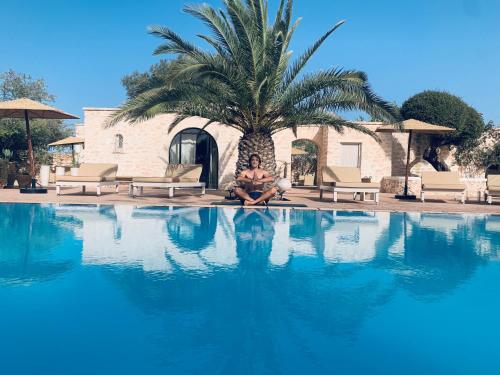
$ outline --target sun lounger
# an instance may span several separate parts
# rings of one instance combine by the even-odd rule
[[[115,179],[118,167],[117,164],[91,163],[85,163],[80,165],[77,176],[56,176],[56,194],[60,195],[61,191],[61,187],[82,187],[82,193],[85,193],[87,187],[95,187],[97,191],[97,195],[100,196],[102,187],[111,186],[115,187],[115,191],[118,192],[119,183]]]
[[[168,189],[168,195],[170,199],[174,196],[174,190],[178,188],[200,188],[203,196],[205,193],[205,183],[199,181],[202,171],[202,165],[198,165],[178,164],[179,165],[169,164],[163,177],[134,177],[129,185],[129,195],[133,196],[137,195],[135,190],[139,190],[139,194],[143,195],[143,187]]]
[[[302,175],[298,177],[299,186],[313,186],[314,184],[314,174],[305,174],[307,175]]]
[[[328,166],[322,168],[322,182],[320,186],[320,199],[322,199],[324,190],[333,192],[333,201],[337,203],[338,193],[353,193],[355,198],[357,193],[361,194],[361,199],[364,200],[367,193],[375,195],[375,203],[379,204],[380,187],[380,183],[370,182],[362,182],[360,169],[352,167]]]
[[[491,174],[487,176],[487,190],[485,191],[486,197],[488,203],[491,204],[494,197],[500,197],[500,175],[491,175]]]
[[[460,182],[460,178],[458,172],[423,172],[422,175],[421,202],[425,202],[425,197],[426,193],[461,193],[461,202],[465,205],[466,187],[464,184]]]

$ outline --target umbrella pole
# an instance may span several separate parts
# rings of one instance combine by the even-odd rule
[[[47,193],[47,188],[36,188],[36,178],[35,163],[33,149],[31,131],[29,120],[28,110],[24,111],[25,118],[27,138],[28,152],[28,158],[30,166],[31,182],[31,188],[21,188],[19,193],[26,194],[43,194]]]
[[[33,149],[31,131],[30,127],[28,111],[26,109],[24,112],[25,118],[26,130],[27,138],[28,154],[28,158],[30,165],[30,172],[32,179],[32,188],[36,188],[36,182],[35,175],[36,175]]]
[[[413,200],[416,199],[416,195],[410,195],[409,192],[409,188],[408,184],[410,168],[410,152],[413,133],[411,129],[409,132],[408,144],[407,148],[406,161],[405,180],[404,185],[404,189],[403,194],[398,194],[394,197],[397,199],[409,200]]]
[[[409,174],[410,156],[410,152],[412,137],[412,131],[410,130],[409,134],[407,151],[406,170],[405,177],[404,196],[408,196],[408,182]]]

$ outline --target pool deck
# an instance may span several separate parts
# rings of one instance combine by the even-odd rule
[[[95,190],[89,189],[85,195],[81,194],[80,190],[75,188],[64,188],[61,196],[57,196],[54,188],[49,188],[48,194],[36,195],[20,194],[19,190],[0,190],[0,202],[21,203],[52,203],[75,204],[118,204],[176,206],[213,206],[220,202],[225,202],[224,197],[227,193],[223,191],[207,191],[206,195],[200,196],[199,191],[183,190],[177,190],[174,198],[168,198],[166,190],[145,189],[143,196],[133,198],[128,196],[128,190],[126,186],[121,186],[118,194],[112,189],[103,188],[103,194],[99,197],[95,195]],[[381,194],[380,204],[376,205],[370,201],[365,202],[348,200],[352,195],[339,195],[339,203],[333,203],[332,194],[325,194],[324,200],[320,202],[318,190],[310,189],[293,189],[284,196],[289,199],[289,202],[273,201],[273,205],[278,207],[290,205],[307,207],[295,207],[299,209],[351,210],[374,211],[419,212],[468,213],[475,213],[500,214],[500,201],[495,202],[491,205],[472,200],[463,205],[451,199],[445,201],[438,196],[434,199],[430,199],[423,203],[419,201],[400,201],[394,198],[394,194]],[[228,207],[239,207],[237,205]]]

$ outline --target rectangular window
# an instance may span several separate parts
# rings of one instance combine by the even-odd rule
[[[341,166],[349,167],[353,167],[360,168],[361,166],[361,143],[341,143]]]

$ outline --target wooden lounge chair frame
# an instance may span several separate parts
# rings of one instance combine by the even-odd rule
[[[336,204],[338,200],[338,193],[353,193],[353,200],[359,193],[361,196],[361,200],[364,201],[366,197],[366,194],[374,194],[374,202],[378,205],[380,201],[380,187],[374,187],[372,183],[362,182],[360,170],[359,168],[351,167],[329,166],[322,168],[323,183],[319,186],[320,192],[320,200],[323,200],[323,191],[328,191],[333,192],[333,200]],[[343,183],[356,184],[356,186],[348,187],[336,186],[337,183],[341,184]],[[330,183],[331,181],[332,185],[327,185],[324,183]],[[345,177],[349,177],[346,180]]]
[[[119,182],[115,180],[116,173],[118,168],[117,164],[89,163],[84,163],[79,168],[78,176],[58,176],[56,182],[56,195],[61,195],[61,187],[81,187],[83,195],[84,193],[85,195],[87,187],[96,187],[97,196],[101,196],[101,187],[114,187],[117,194],[119,191]],[[79,180],[70,181],[75,177],[81,178]],[[100,181],[91,181],[99,178],[103,179]],[[89,177],[87,182],[84,177]]]
[[[491,175],[491,174],[487,176],[487,188],[485,191],[485,198],[488,204],[492,204],[493,202],[493,198],[500,198],[500,175]]]
[[[465,204],[466,198],[466,186],[460,182],[460,178],[458,172],[434,172],[422,172],[422,180],[421,195],[420,199],[423,204],[425,200],[426,193],[456,193],[460,194],[460,200],[462,204]],[[451,185],[457,187],[447,187]],[[443,183],[444,180],[447,183]]]
[[[166,183],[154,182],[131,182],[129,185],[129,195],[132,197],[143,195],[143,191],[144,187],[153,188],[168,189],[168,198],[174,198],[174,189],[193,188],[201,188],[201,195],[205,195],[206,191],[206,184],[203,182],[170,182]]]
[[[141,182],[141,177],[134,178],[129,185],[129,195],[133,197],[139,195],[143,195],[143,191],[144,187],[152,188],[167,189],[169,198],[173,198],[175,189],[194,188],[201,188],[201,195],[205,195],[206,191],[206,183],[199,181],[202,170],[202,165],[184,165],[180,164],[176,165],[172,164],[167,166],[165,177],[151,178],[153,180],[157,179],[159,181],[147,181],[149,178],[142,178],[146,180]]]

